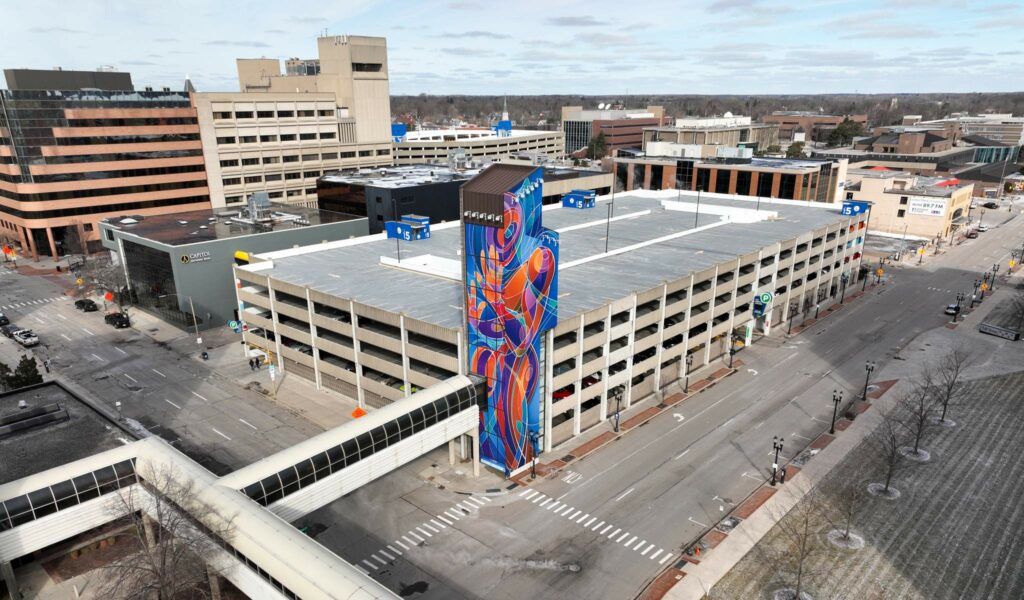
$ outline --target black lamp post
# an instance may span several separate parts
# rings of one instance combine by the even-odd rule
[[[834,390],[832,399],[834,407],[830,429],[829,433],[835,435],[835,424],[837,416],[838,407],[842,400],[843,392],[839,390]]]
[[[980,287],[979,302],[984,300],[986,288],[990,287],[988,283],[989,278],[989,274],[987,271],[983,276],[982,283]]]
[[[866,291],[866,285],[869,277],[865,274],[861,276],[862,282],[862,292]]]
[[[789,324],[788,328],[787,335],[791,334],[792,330],[793,322],[795,316],[795,312],[799,307],[799,301],[795,301],[790,303],[789,308]]]
[[[699,211],[700,204],[702,189],[702,187],[698,186],[697,190],[698,192],[695,215],[694,228],[698,227]]]
[[[843,304],[845,297],[845,290],[849,277],[847,273],[843,273],[841,276],[841,299],[840,304]]]
[[[867,397],[869,383],[871,374],[876,368],[876,362],[868,360],[865,365],[866,375],[863,398],[866,403]]]
[[[970,307],[973,309],[977,299],[979,289],[980,281],[976,279],[974,281],[974,285],[972,294],[971,303]]]
[[[729,337],[729,359],[728,368],[732,370],[733,364],[733,358],[736,352],[735,344],[737,337],[735,333],[731,333]]]
[[[616,407],[616,411],[614,417],[614,425],[613,429],[617,434],[620,430],[620,426],[621,404],[622,395],[619,393],[615,393]]]
[[[774,461],[772,465],[772,475],[770,484],[775,487],[776,481],[776,476],[779,468],[778,461],[780,452],[783,448],[784,439],[773,435]]]
[[[531,479],[536,479],[536,465],[538,450],[538,433],[535,431],[529,431],[529,437],[532,449],[532,462]]]
[[[992,269],[992,274],[990,288],[991,290],[995,290],[994,289],[995,280],[999,271],[1001,266],[999,263],[994,263]]]
[[[693,354],[687,353],[685,360],[685,366],[686,364],[685,374],[684,393],[688,394],[688,384],[690,371],[692,366],[693,358]]]
[[[956,305],[955,310],[952,321],[954,323],[956,323],[962,309],[962,304],[965,299],[965,294],[962,292],[958,292],[956,298]]]

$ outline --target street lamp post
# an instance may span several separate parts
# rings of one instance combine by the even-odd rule
[[[843,304],[845,297],[845,290],[849,277],[847,273],[843,273],[841,276],[841,299],[840,304]]]
[[[686,356],[685,363],[686,367],[685,374],[684,393],[688,394],[688,386],[689,376],[692,365],[693,359],[693,355],[688,353]]]
[[[863,276],[863,274],[861,278],[862,280],[862,292],[866,291],[866,286],[868,278],[868,276]]]
[[[613,429],[617,434],[620,430],[620,426],[621,404],[622,395],[619,393],[615,393],[616,407],[616,411],[614,417],[614,425]]]
[[[529,436],[531,444],[532,450],[531,454],[532,456],[532,460],[531,479],[536,479],[536,467],[538,448],[538,433],[535,431],[530,431]]]
[[[830,429],[829,433],[833,435],[835,434],[835,424],[837,416],[838,407],[842,400],[843,392],[839,390],[834,390],[832,399],[834,407]]]
[[[192,296],[187,296],[189,301],[190,309],[193,318],[193,322],[197,343],[199,343],[200,337],[198,327],[197,319],[192,298]],[[165,294],[158,297],[158,299],[170,296],[181,297],[183,296],[180,294]]]
[[[772,465],[772,475],[770,484],[775,487],[776,481],[776,477],[779,467],[778,463],[780,451],[783,449],[784,438],[773,436],[774,461]]]
[[[694,226],[695,229],[698,225],[700,203],[702,190],[702,186],[697,188],[698,193],[696,207]]]
[[[123,420],[122,413],[122,404],[120,401],[116,401],[115,406],[117,410],[118,416],[118,421],[122,421]]]
[[[736,338],[737,337],[735,333],[731,333],[729,337],[729,345],[730,343],[729,352],[729,359],[728,368],[732,370],[733,364],[733,358],[736,352],[735,346]]]
[[[865,383],[864,388],[863,399],[866,403],[868,390],[871,374],[876,368],[876,362],[868,360],[865,365],[866,375]]]
[[[795,316],[795,312],[799,307],[799,302],[797,301],[795,302],[791,302],[789,306],[789,324],[787,334],[788,335],[792,334],[792,329],[793,321]]]
[[[989,286],[991,290],[994,290],[994,286],[996,277],[999,271],[1001,266],[999,263],[994,263],[992,269],[992,274],[990,286]]]

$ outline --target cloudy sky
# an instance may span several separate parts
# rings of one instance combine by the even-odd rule
[[[688,93],[727,94],[1017,91],[1024,89],[1024,3],[1020,0],[798,0],[642,0],[633,2],[594,0],[435,1],[431,0],[248,0],[244,1],[190,0],[155,1],[60,0],[4,3],[0,67],[91,69],[107,64],[132,73],[137,85],[179,87],[187,73],[200,91],[236,90],[235,57],[316,57],[315,36],[319,33],[387,36],[393,94]]]

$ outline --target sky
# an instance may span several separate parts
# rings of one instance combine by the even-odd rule
[[[402,0],[252,0],[229,2],[202,0],[141,1],[135,0],[53,0],[4,3],[0,68],[62,68],[90,70],[106,64],[131,73],[137,88],[147,85],[180,89],[187,74],[200,91],[236,91],[235,58],[315,58],[318,33],[385,36],[388,40],[391,94],[723,94],[989,92],[1024,90],[1024,1],[988,0],[788,0],[641,0],[632,2],[597,0],[416,1]]]

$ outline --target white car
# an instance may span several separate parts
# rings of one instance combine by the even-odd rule
[[[30,330],[19,330],[13,334],[13,338],[20,344],[25,347],[35,346],[39,344],[39,338]]]
[[[990,228],[986,225],[981,224],[983,225],[979,225],[978,224],[977,231],[982,232],[987,232]]]

